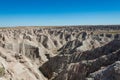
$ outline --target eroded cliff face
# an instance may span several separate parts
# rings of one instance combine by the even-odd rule
[[[71,27],[32,27],[12,28],[0,29],[0,63],[2,66],[3,71],[1,79],[6,80],[119,80],[120,74],[119,75],[120,66],[119,68],[120,62],[119,63],[120,57],[120,26],[75,26]]]

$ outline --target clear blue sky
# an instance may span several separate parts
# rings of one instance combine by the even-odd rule
[[[120,0],[0,0],[0,26],[31,26],[35,25],[36,26],[41,25],[39,26],[50,25],[83,25],[106,24],[120,24]]]

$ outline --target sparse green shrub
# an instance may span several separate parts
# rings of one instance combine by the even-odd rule
[[[2,67],[0,67],[0,77],[4,76],[5,73],[5,69]]]

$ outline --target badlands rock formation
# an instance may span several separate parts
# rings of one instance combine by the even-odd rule
[[[25,27],[5,28],[1,28],[0,31],[0,80],[119,80],[120,78],[120,26],[118,25],[107,25],[105,26],[102,25],[98,26],[82,26],[50,27]]]

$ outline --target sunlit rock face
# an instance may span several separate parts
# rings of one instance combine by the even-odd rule
[[[114,25],[112,26],[77,26],[55,27],[27,27],[5,28],[1,28],[0,31],[0,64],[2,69],[0,71],[2,75],[0,78],[3,80],[119,80],[120,76],[119,74],[120,46],[120,26],[118,25]]]

